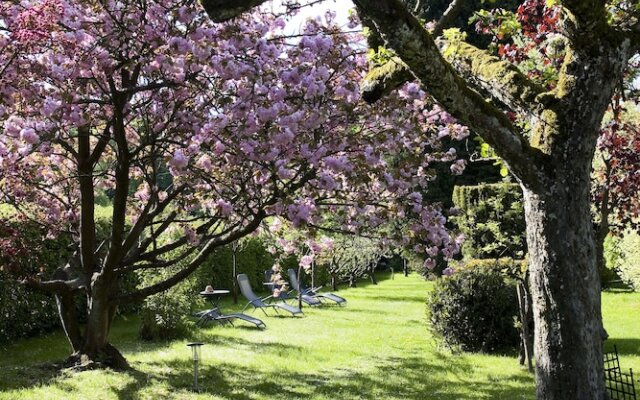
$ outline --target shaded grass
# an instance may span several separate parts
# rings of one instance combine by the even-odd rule
[[[438,346],[426,329],[424,297],[431,284],[414,275],[407,278],[397,275],[394,279],[339,292],[349,300],[347,307],[305,308],[304,318],[266,317],[257,312],[252,314],[266,321],[267,330],[213,326],[195,331],[189,338],[168,342],[145,343],[137,340],[138,321],[134,318],[117,320],[111,338],[132,364],[134,370],[126,373],[110,371],[88,371],[80,373],[58,372],[44,364],[61,360],[67,355],[68,347],[60,332],[3,346],[0,361],[0,399],[169,399],[340,399],[535,399],[533,377],[518,365],[515,355],[452,354]],[[640,323],[637,318],[640,305],[640,295],[629,293],[604,293],[603,307],[608,331],[621,353],[623,368],[640,368]],[[201,373],[202,393],[192,393],[192,364],[186,343],[192,340],[203,341]],[[235,309],[228,303],[224,303],[225,312]]]

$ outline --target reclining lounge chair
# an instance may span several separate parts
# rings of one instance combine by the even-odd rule
[[[310,306],[318,306],[322,304],[317,298],[304,294],[302,296],[302,302]],[[269,297],[275,299],[279,299],[285,302],[290,299],[296,299],[297,301],[297,296],[292,296],[287,292],[281,291],[278,297]],[[265,270],[265,282],[271,282],[271,278],[274,273],[270,270]],[[273,285],[273,289],[280,289],[279,285]]]
[[[265,310],[267,308],[272,308],[278,312],[278,309],[287,311],[294,315],[301,315],[302,311],[298,308],[292,306],[285,303],[277,303],[267,304],[253,292],[248,277],[244,274],[238,274],[237,279],[240,290],[243,296],[249,301],[242,311],[244,311],[247,307],[252,306],[256,309],[261,309],[265,315],[268,315]]]
[[[332,293],[318,293],[319,288],[306,288],[302,282],[299,283],[296,271],[293,269],[289,269],[288,272],[290,283],[293,289],[304,296],[308,296],[317,299],[317,300],[326,299],[333,301],[339,305],[346,303],[346,299]]]

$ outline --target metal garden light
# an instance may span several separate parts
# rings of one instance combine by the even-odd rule
[[[201,358],[201,354],[200,347],[205,343],[199,342],[195,342],[191,343],[188,343],[187,346],[191,347],[192,351],[192,357],[194,365],[194,383],[193,390],[197,392],[199,391],[198,382],[198,365]]]

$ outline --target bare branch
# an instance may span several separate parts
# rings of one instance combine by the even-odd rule
[[[19,283],[38,291],[46,293],[53,293],[57,294],[62,293],[70,293],[76,290],[78,290],[85,286],[85,280],[82,278],[77,278],[73,280],[62,280],[58,279],[43,281],[32,277],[19,280]]]
[[[436,37],[441,35],[444,29],[446,29],[450,27],[454,21],[460,14],[464,7],[466,0],[453,0],[443,14],[436,24],[431,34]]]

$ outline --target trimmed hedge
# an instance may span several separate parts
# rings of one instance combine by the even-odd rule
[[[427,313],[432,333],[450,347],[473,352],[491,352],[513,348],[519,344],[519,333],[516,327],[516,323],[519,310],[514,282],[505,278],[498,268],[472,267],[462,268],[452,276],[439,279],[427,298]]]
[[[456,207],[460,210],[460,214],[453,219],[465,236],[462,252],[465,258],[480,259],[507,257],[518,259],[523,258],[527,251],[526,245],[524,212],[521,189],[517,184],[501,183],[497,184],[486,184],[474,186],[456,186],[454,190],[453,201]]]

